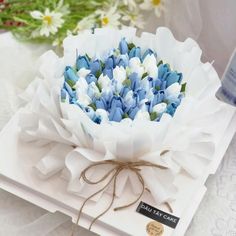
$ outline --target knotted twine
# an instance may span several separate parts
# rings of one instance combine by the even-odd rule
[[[76,223],[77,226],[80,220],[83,209],[88,201],[102,192],[107,188],[108,188],[111,183],[113,183],[112,193],[112,197],[111,201],[109,205],[103,212],[93,219],[88,229],[91,230],[93,224],[102,216],[108,212],[111,208],[114,202],[116,195],[117,179],[122,170],[127,170],[131,171],[136,175],[138,179],[141,184],[142,188],[141,192],[135,200],[128,204],[114,208],[114,211],[122,210],[131,206],[138,202],[143,195],[146,189],[149,193],[151,191],[145,187],[145,183],[143,178],[140,172],[142,167],[149,167],[163,169],[169,169],[161,165],[155,164],[147,161],[139,160],[141,161],[132,162],[113,160],[104,160],[106,161],[101,161],[90,165],[82,171],[80,178],[82,178],[84,182],[91,185],[95,185],[107,180],[109,181],[102,188],[85,199],[79,211]],[[88,172],[90,169],[105,165],[110,165],[114,166],[114,167],[97,180],[93,181],[86,177]],[[171,213],[173,212],[171,207],[168,202],[163,203],[166,205]],[[71,236],[75,235],[74,234],[75,226],[74,224]]]

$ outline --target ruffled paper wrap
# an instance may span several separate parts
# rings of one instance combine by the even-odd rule
[[[173,200],[176,190],[173,182],[180,171],[184,171],[194,178],[199,177],[210,162],[215,150],[214,123],[214,116],[221,111],[221,106],[214,96],[215,92],[219,86],[219,79],[211,64],[207,63],[203,64],[200,60],[201,50],[195,41],[188,39],[184,42],[178,42],[167,28],[158,28],[156,34],[144,33],[140,37],[136,37],[136,30],[132,28],[126,28],[122,30],[106,29],[96,29],[94,35],[87,31],[76,36],[70,36],[64,40],[64,57],[60,58],[53,52],[49,51],[42,56],[39,76],[30,85],[22,96],[28,103],[26,111],[21,114],[20,123],[22,138],[28,142],[36,142],[40,145],[51,144],[52,150],[35,165],[37,171],[41,177],[48,178],[62,170],[62,175],[68,180],[68,191],[85,198],[104,186],[104,182],[92,187],[80,179],[81,172],[91,164],[105,160],[137,161],[142,160],[165,166],[164,170],[151,167],[144,167],[140,169],[146,185],[157,204]],[[74,65],[77,54],[82,55],[87,54],[91,57],[105,58],[111,49],[116,47],[124,36],[128,42],[133,42],[136,46],[140,46],[144,52],[148,47],[156,52],[159,59],[170,64],[171,68],[183,73],[184,82],[187,82],[186,93],[173,118],[165,113],[159,122],[134,120],[132,125],[125,122],[104,124],[96,124],[77,106],[60,102],[60,92],[64,82],[63,72],[66,65]],[[115,195],[121,196],[129,181],[135,195],[140,192],[139,184],[136,174],[124,169],[120,174]],[[107,172],[113,167],[109,165],[89,171],[89,177],[95,179]]]

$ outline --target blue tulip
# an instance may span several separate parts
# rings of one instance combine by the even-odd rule
[[[125,54],[128,53],[128,45],[125,39],[124,38],[120,41],[119,45],[119,49],[121,54]]]
[[[129,61],[129,57],[126,55],[121,55],[117,58],[116,59],[116,65],[120,67],[122,66],[122,67],[126,68],[128,65]]]
[[[118,108],[118,107],[122,109],[123,109],[123,102],[121,97],[117,96],[113,96],[113,98],[111,100],[111,104],[110,105],[111,109]]]
[[[97,79],[94,74],[88,74],[85,79],[86,79],[87,83],[89,84],[93,82],[96,83],[97,81]]]
[[[175,112],[177,107],[175,103],[172,103],[167,106],[167,110],[166,113],[171,114],[169,115],[173,116]]]
[[[106,110],[107,108],[106,102],[104,98],[102,97],[98,99],[95,101],[96,108],[98,109],[102,109]]]
[[[72,89],[69,84],[65,81],[64,83],[64,87],[63,87],[68,93],[70,97],[75,97],[76,96],[76,92],[72,90]]]
[[[136,106],[132,108],[131,108],[128,113],[129,117],[132,119],[134,119],[136,115],[139,110],[137,106]]]
[[[129,54],[129,58],[137,57],[141,59],[141,51],[140,47],[134,47],[130,50]]]
[[[159,91],[154,91],[154,93],[153,106],[155,106],[155,105],[160,103],[164,101],[163,100],[167,97],[165,95],[165,91],[161,90]]]
[[[105,68],[103,71],[103,75],[107,75],[110,79],[113,79],[113,68]]]
[[[122,109],[119,107],[113,107],[110,112],[109,116],[109,120],[112,121],[120,122],[122,119],[124,113]]]
[[[146,95],[146,91],[143,89],[138,89],[137,92],[138,96],[140,101],[144,99]]]
[[[79,56],[76,61],[76,65],[78,71],[79,70],[82,68],[89,69],[89,60],[87,56]]]
[[[120,96],[124,98],[130,90],[130,88],[126,86],[122,87],[122,88],[120,92]]]
[[[174,72],[168,72],[167,75],[166,80],[167,82],[166,87],[168,87],[173,84],[182,80],[182,74],[179,75],[178,73]]]
[[[153,50],[149,49],[147,49],[143,55],[142,58],[142,62],[144,60],[147,55],[151,55],[154,54]]]
[[[79,78],[76,74],[72,67],[68,66],[67,65],[64,72],[64,76],[67,83],[72,87],[75,85]]]
[[[129,77],[129,78],[131,82],[131,88],[134,92],[135,91],[140,88],[140,79],[138,78],[138,74],[136,73],[132,73]]]
[[[101,71],[102,67],[101,69],[101,64],[99,60],[97,59],[98,60],[91,61],[90,64],[90,69],[92,74],[95,75],[97,74],[97,72]]]
[[[161,64],[158,68],[158,78],[161,80],[163,80],[163,78],[166,74],[167,73],[170,71],[169,65],[165,64]]]
[[[112,56],[109,56],[105,63],[105,68],[107,69],[111,69],[115,68],[116,64],[115,62],[115,58],[113,54]]]

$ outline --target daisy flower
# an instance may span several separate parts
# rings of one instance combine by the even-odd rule
[[[96,12],[99,17],[101,26],[104,27],[114,27],[116,28],[121,24],[119,20],[120,20],[121,16],[117,11],[117,7],[115,6],[113,7],[112,7],[107,11],[99,10]]]
[[[128,7],[130,9],[128,10],[133,10],[137,8],[137,4],[136,4],[135,0],[123,0],[124,5]]]
[[[146,10],[150,10],[154,9],[155,15],[158,17],[160,17],[162,12],[165,11],[165,0],[144,0],[144,1],[140,6],[141,9]]]
[[[84,18],[78,22],[76,28],[72,31],[75,33],[79,33],[77,32],[85,30],[89,29],[92,29],[95,25],[95,19],[94,14],[93,14],[89,16]]]
[[[128,14],[123,16],[122,19],[123,21],[128,22],[129,22],[129,25],[133,27],[136,27],[142,29],[144,28],[145,22],[143,19],[143,16],[141,14],[137,13],[135,14]]]
[[[62,25],[63,25],[64,21],[62,18],[63,16],[63,14],[59,12],[51,11],[47,8],[46,9],[44,13],[43,13],[39,11],[34,11],[30,12],[30,14],[32,17],[33,18],[41,21],[42,23],[42,25],[35,31],[32,34],[33,37],[37,35],[49,37],[50,34],[55,34]]]

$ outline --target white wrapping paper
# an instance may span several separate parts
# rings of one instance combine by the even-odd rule
[[[41,64],[38,77],[32,82],[22,97],[27,103],[27,112],[22,113],[19,124],[22,131],[22,138],[28,142],[36,142],[40,145],[53,144],[52,150],[35,166],[40,175],[47,178],[60,171],[68,181],[68,191],[86,198],[106,183],[102,183],[92,187],[79,179],[82,171],[91,164],[105,160],[111,160],[134,161],[143,160],[168,167],[167,171],[155,168],[147,167],[142,168],[141,173],[150,192],[158,204],[174,199],[176,190],[174,183],[175,177],[181,170],[195,178],[200,177],[214,153],[216,140],[214,133],[216,126],[214,121],[216,113],[220,117],[224,112],[224,105],[218,102],[214,96],[219,84],[218,77],[210,63],[203,64],[200,60],[201,51],[196,42],[190,39],[179,43],[167,28],[158,28],[156,34],[143,33],[140,37],[136,37],[134,28],[125,28],[124,30],[102,29],[95,30],[95,33],[85,32],[77,36],[71,36],[64,40],[64,57],[60,58],[50,50],[41,57]],[[173,118],[165,113],[160,122],[142,121],[135,120],[131,125],[125,122],[98,125],[92,121],[76,106],[60,102],[60,91],[64,81],[63,72],[66,65],[74,65],[77,53],[81,55],[86,53],[91,57],[104,58],[111,48],[117,47],[119,42],[125,36],[128,42],[133,42],[144,50],[150,48],[157,52],[158,57],[170,65],[172,69],[183,72],[184,82],[187,82],[186,95],[177,110]],[[139,183],[136,176],[127,171],[122,171],[117,186],[117,196],[120,197],[129,179],[134,194],[140,193]],[[102,168],[97,168],[89,173],[91,178],[95,179],[110,170],[111,166],[107,165]]]

